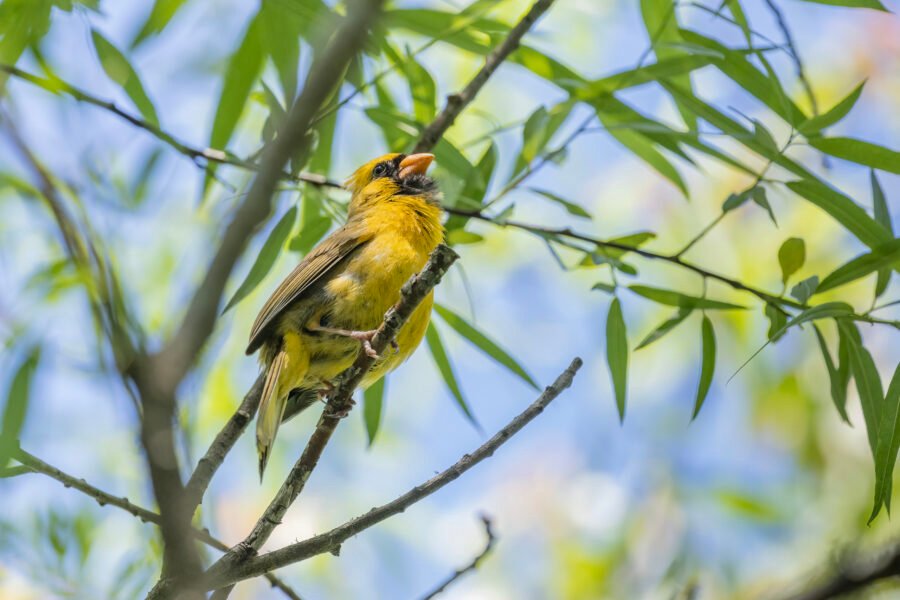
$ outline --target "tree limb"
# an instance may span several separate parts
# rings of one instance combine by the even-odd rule
[[[130,502],[127,498],[112,495],[90,484],[84,478],[77,478],[64,472],[22,449],[18,448],[12,456],[23,465],[19,468],[22,473],[37,473],[45,475],[61,483],[64,487],[74,489],[92,498],[101,506],[111,505],[128,512],[142,521],[160,525],[162,520],[159,514]],[[205,529],[192,528],[192,535],[198,540],[220,551],[228,551],[228,546],[214,537]],[[279,589],[292,600],[299,600],[300,596],[279,578],[268,572],[265,576],[273,586]],[[10,471],[17,468],[13,466]]]
[[[785,600],[825,600],[851,594],[875,584],[884,579],[900,576],[900,545],[895,545],[882,552],[862,559],[841,560],[823,570],[828,575],[824,578],[813,579],[814,585],[805,591],[789,596],[785,596]]]
[[[491,551],[496,541],[496,538],[492,528],[492,521],[486,516],[482,515],[481,519],[484,526],[486,537],[486,542],[482,551],[466,566],[456,571],[450,576],[442,582],[434,589],[421,598],[423,600],[430,600],[437,596],[462,577],[468,573],[475,570],[479,565]]]
[[[248,560],[243,563],[232,566],[216,564],[207,573],[207,585],[210,589],[227,585],[328,552],[337,552],[344,541],[377,524],[401,512],[442,488],[485,459],[493,455],[495,451],[536,417],[571,384],[577,372],[583,364],[581,358],[575,358],[564,372],[527,408],[513,419],[495,435],[473,452],[465,455],[453,465],[434,477],[410,490],[392,501],[355,518],[327,532]]]
[[[554,0],[537,0],[526,14],[508,33],[503,42],[489,53],[482,68],[463,90],[455,94],[448,96],[446,105],[442,112],[425,128],[413,152],[424,152],[430,150],[450,127],[462,111],[475,97],[494,72],[519,45],[522,38],[545,11],[553,4]]]
[[[338,377],[336,386],[304,450],[276,495],[247,537],[214,564],[211,569],[227,572],[245,562],[258,551],[267,540],[290,506],[302,491],[337,426],[353,404],[352,395],[364,376],[376,361],[361,348],[355,362]],[[455,252],[445,245],[440,245],[432,254],[424,269],[418,274],[413,276],[401,289],[399,302],[387,312],[371,343],[372,348],[379,354],[385,351],[400,329],[420,303],[439,282],[444,274],[458,257]]]

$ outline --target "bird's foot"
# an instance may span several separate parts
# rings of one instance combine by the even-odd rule
[[[349,400],[349,405],[345,408],[341,410],[337,411],[332,410],[329,415],[339,419],[346,418],[349,414],[351,410],[356,404],[355,400],[351,397]]]
[[[329,396],[333,393],[336,387],[331,381],[325,380],[324,379],[319,381],[321,387],[317,390],[317,394],[318,400],[324,403]]]
[[[371,345],[371,342],[378,330],[370,330],[368,331],[350,331],[348,337],[358,340],[361,344],[366,354],[370,357],[377,360],[380,356]]]

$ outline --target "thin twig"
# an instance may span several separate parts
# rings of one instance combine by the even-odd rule
[[[462,111],[475,97],[494,72],[519,45],[522,38],[530,29],[540,16],[553,4],[554,0],[537,0],[526,14],[509,32],[503,42],[488,54],[482,68],[462,91],[448,96],[446,105],[442,112],[424,129],[413,152],[424,152],[431,149],[449,128]]]
[[[260,166],[256,161],[242,159],[222,150],[196,147],[181,141],[174,135],[164,130],[156,124],[148,121],[139,116],[121,108],[113,102],[93,95],[55,76],[51,78],[41,77],[10,64],[0,63],[0,71],[32,84],[54,94],[62,92],[76,100],[102,109],[149,133],[179,153],[190,159],[202,169],[208,169],[210,163],[224,164],[255,172],[259,170]],[[318,174],[302,173],[294,175],[284,170],[281,175],[282,179],[321,186],[341,188],[341,184]]]
[[[92,498],[101,506],[110,505],[121,509],[137,517],[140,521],[152,523],[157,525],[161,525],[161,516],[157,513],[130,502],[128,498],[115,496],[104,491],[88,483],[85,479],[76,477],[68,474],[20,448],[13,453],[13,458],[22,463],[20,467],[13,467],[7,470],[17,469],[23,473],[37,473],[45,475],[61,483],[64,487],[74,489]],[[192,528],[192,535],[202,542],[220,551],[227,551],[229,546],[212,536],[204,529]],[[266,577],[274,587],[279,589],[292,600],[300,600],[300,596],[279,578],[271,573],[266,573]]]
[[[884,552],[877,555],[869,556],[863,561],[856,560],[850,561],[843,560],[838,564],[829,565],[825,571],[827,575],[824,580],[818,581],[808,589],[799,593],[784,597],[787,600],[825,600],[844,596],[859,591],[887,578],[900,576],[900,545],[895,544]]]
[[[465,455],[452,466],[388,503],[373,509],[327,532],[251,559],[243,563],[230,568],[215,564],[207,574],[209,580],[207,586],[211,588],[227,585],[327,552],[336,553],[344,541],[377,524],[405,510],[458,478],[464,473],[490,456],[536,417],[571,384],[582,363],[581,358],[575,358],[564,372],[527,408],[476,450]]]
[[[491,521],[487,516],[482,515],[481,519],[485,530],[486,540],[484,548],[469,564],[462,568],[457,570],[434,589],[422,597],[422,600],[430,600],[437,596],[462,577],[470,572],[475,570],[490,552],[495,544],[496,540]]]
[[[819,112],[817,101],[810,83],[806,75],[805,70],[794,41],[792,33],[782,12],[774,0],[764,0],[773,14],[785,40],[785,44],[787,52],[794,62],[798,78],[808,98],[813,117],[818,116]]]
[[[676,255],[661,254],[625,244],[605,240],[577,232],[569,228],[552,228],[508,220],[501,220],[485,215],[480,212],[454,208],[444,208],[447,213],[485,221],[499,227],[509,227],[537,234],[545,239],[549,236],[560,236],[585,242],[599,247],[631,252],[648,259],[664,261],[693,272],[706,279],[716,280],[729,286],[736,290],[752,294],[765,302],[778,306],[802,310],[809,309],[810,305],[779,296],[754,287],[737,280],[714,272],[687,261]],[[900,329],[900,321],[874,318],[867,314],[854,314],[848,317],[863,322],[887,325]]]
[[[302,491],[331,437],[342,418],[352,407],[352,394],[376,360],[360,348],[356,362],[339,376],[336,388],[322,414],[306,446],[278,492],[247,537],[213,565],[211,569],[227,572],[239,566],[256,553],[268,539],[290,506]],[[413,311],[437,284],[458,256],[449,247],[441,245],[432,254],[424,269],[408,281],[402,288],[399,302],[387,312],[371,343],[376,353],[384,352]]]

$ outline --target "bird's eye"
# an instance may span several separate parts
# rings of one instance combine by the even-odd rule
[[[381,177],[385,175],[387,171],[387,167],[384,163],[380,163],[374,167],[373,173],[375,177]]]

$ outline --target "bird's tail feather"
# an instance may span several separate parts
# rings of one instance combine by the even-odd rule
[[[261,481],[285,409],[287,396],[280,393],[279,379],[282,372],[286,367],[289,359],[285,350],[280,350],[267,368],[266,378],[261,397],[256,432],[260,479]]]

